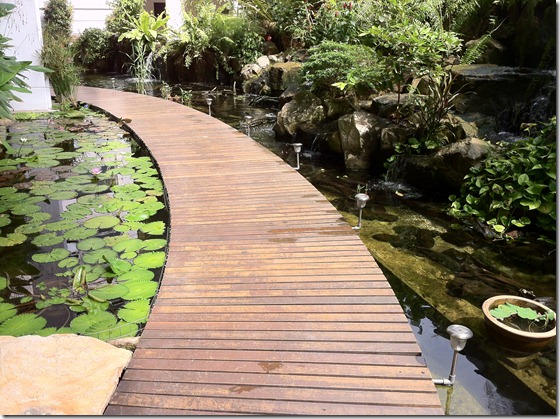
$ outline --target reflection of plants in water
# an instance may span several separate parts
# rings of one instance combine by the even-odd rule
[[[152,219],[164,206],[159,197],[163,196],[163,186],[149,157],[135,157],[130,152],[130,146],[119,132],[118,125],[92,115],[84,121],[62,129],[56,121],[35,120],[13,126],[0,140],[1,144],[6,145],[7,157],[0,160],[0,176],[9,171],[25,169],[26,183],[0,184],[0,247],[35,246],[43,248],[31,255],[31,260],[43,267],[43,279],[6,272],[0,279],[0,335],[48,334],[68,332],[90,335],[104,340],[137,335],[139,324],[146,322],[151,300],[157,289],[154,270],[164,266],[166,239],[159,237],[165,233],[165,223]],[[49,307],[63,305],[78,314],[65,328],[46,327]],[[54,213],[59,213],[59,219],[50,221]]]

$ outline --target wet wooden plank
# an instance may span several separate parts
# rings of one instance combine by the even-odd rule
[[[134,356],[105,412],[109,415],[325,414],[336,415],[439,415],[443,413],[437,393],[406,318],[385,277],[361,241],[335,208],[292,167],[240,132],[204,114],[172,102],[131,93],[80,87],[77,97],[118,117],[133,119],[129,126],[155,156],[163,177],[171,212],[171,230],[168,256],[158,296]]]

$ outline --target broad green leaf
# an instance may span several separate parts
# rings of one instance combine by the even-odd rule
[[[120,284],[111,284],[95,289],[89,291],[89,295],[90,295],[98,299],[105,300],[110,300],[123,297],[129,290],[126,285]]]
[[[129,239],[121,241],[117,243],[113,246],[113,250],[117,251],[118,252],[131,252],[139,250],[143,248],[144,247],[144,243],[143,241],[139,239],[133,238],[134,239]]]
[[[0,303],[0,323],[1,323],[10,318],[15,316],[17,313],[17,309],[15,305],[8,303]]]
[[[159,268],[164,266],[165,262],[165,252],[150,252],[141,254],[134,259],[134,264],[142,268]]]
[[[129,292],[123,296],[123,299],[128,300],[135,300],[149,298],[153,297],[155,295],[158,285],[155,281],[130,281],[125,285],[129,288]]]
[[[146,224],[145,224],[140,227],[140,231],[141,231],[147,234],[154,235],[160,235],[164,234],[165,230],[165,225],[163,221],[158,221]]]
[[[120,282],[123,281],[129,282],[134,281],[149,281],[153,279],[155,275],[154,272],[146,269],[133,269],[123,274],[118,276],[117,280]]]
[[[100,216],[92,218],[86,220],[82,225],[87,228],[98,229],[106,229],[111,228],[115,226],[120,223],[120,219],[114,216]]]
[[[117,316],[121,319],[127,322],[132,323],[145,323],[147,319],[150,309],[150,302],[146,299],[139,300],[131,301],[126,304],[118,311]]]
[[[52,246],[63,242],[64,238],[61,236],[59,236],[55,233],[47,233],[36,237],[32,240],[32,244],[33,244],[40,247]]]
[[[116,320],[115,316],[108,312],[104,311],[94,312],[77,316],[70,324],[70,328],[74,333],[85,334],[94,328],[94,326],[98,326],[95,330],[99,330],[99,326],[102,330],[113,326],[116,324]]]
[[[143,241],[143,249],[146,250],[151,251],[160,249],[166,246],[167,244],[167,240],[163,239],[150,239]]]
[[[8,247],[18,245],[23,243],[27,240],[27,236],[23,234],[19,233],[9,233],[4,237],[0,237],[0,247]]]
[[[97,230],[83,227],[77,227],[66,231],[62,236],[67,240],[72,241],[76,241],[89,238],[97,234]]]
[[[62,248],[57,248],[48,253],[37,253],[32,255],[32,260],[38,263],[43,263],[56,262],[62,260],[66,258],[70,255],[70,251],[66,249]]]
[[[36,333],[45,327],[47,323],[46,319],[30,313],[17,315],[6,320],[0,324],[0,335],[19,336],[27,335]]]
[[[91,250],[97,250],[102,248],[105,247],[106,243],[102,238],[94,237],[87,239],[78,242],[77,247],[78,250],[86,251]]]
[[[107,259],[111,259],[117,257],[117,253],[113,250],[109,248],[101,248],[96,250],[89,252],[83,256],[83,260],[87,263],[92,264],[104,263]]]

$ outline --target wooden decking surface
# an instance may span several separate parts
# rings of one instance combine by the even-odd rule
[[[171,216],[169,253],[160,290],[137,349],[107,409],[105,414],[171,414],[175,415],[220,414],[389,415],[434,415],[443,413],[429,370],[425,367],[418,344],[385,277],[357,235],[334,208],[312,185],[288,164],[240,132],[196,110],[154,97],[80,86],[77,97],[118,117],[133,119],[128,125],[145,143],[158,161],[169,197]]]

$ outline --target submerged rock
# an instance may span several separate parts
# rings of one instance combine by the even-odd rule
[[[132,355],[130,351],[118,348],[95,338],[70,334],[61,334],[42,337],[33,335],[18,337],[0,336],[0,386],[1,414],[6,415],[102,415],[117,385],[122,372],[130,360]]]

